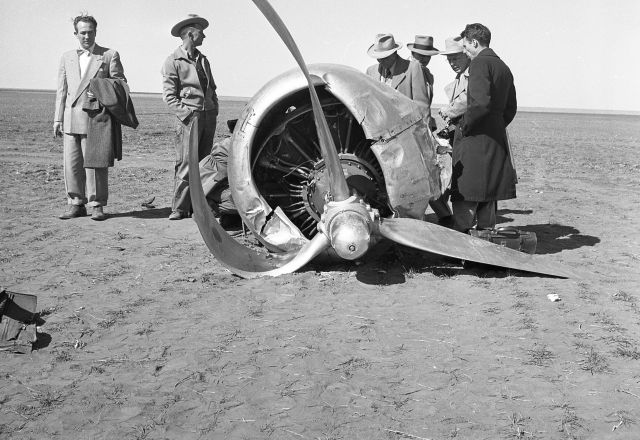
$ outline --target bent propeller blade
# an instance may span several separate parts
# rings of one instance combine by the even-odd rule
[[[263,254],[244,246],[231,237],[215,219],[206,199],[200,178],[197,143],[191,143],[189,154],[189,189],[194,213],[193,217],[207,246],[214,257],[233,273],[244,278],[254,278],[260,276],[276,276],[292,272],[302,267],[329,246],[329,240],[324,234],[320,233],[298,251],[281,254]]]
[[[386,238],[403,245],[425,251],[450,257],[484,264],[566,278],[570,278],[574,276],[571,272],[562,268],[557,262],[544,260],[539,256],[527,254],[511,249],[434,224],[414,219],[401,218],[382,219],[379,225],[379,233]]]
[[[349,190],[337,153],[336,149],[317,94],[304,60],[294,40],[286,26],[277,13],[267,0],[252,0],[278,34],[300,67],[307,81],[311,97],[315,123],[317,131],[322,154],[324,160],[328,171],[331,193],[335,201],[342,201],[347,199],[350,194]]]

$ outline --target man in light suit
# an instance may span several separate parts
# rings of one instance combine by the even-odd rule
[[[449,138],[453,146],[453,138],[455,131],[455,127],[459,122],[467,107],[467,91],[468,83],[470,58],[463,51],[462,37],[457,36],[446,39],[445,44],[445,50],[439,53],[445,55],[452,69],[456,74],[456,79],[445,87],[445,93],[450,103],[444,106],[439,109],[439,114],[447,126],[444,131],[443,136]]]
[[[91,97],[88,89],[90,80],[94,78],[115,78],[126,81],[118,53],[114,50],[99,46],[95,42],[97,23],[93,16],[81,15],[74,19],[74,33],[80,44],[78,49],[66,52],[62,56],[58,73],[58,82],[53,130],[54,137],[63,136],[64,175],[68,204],[68,209],[58,218],[69,219],[87,215],[85,204],[93,207],[92,219],[100,221],[107,218],[102,208],[107,205],[108,193],[108,168],[84,168],[84,157],[87,148],[92,148],[87,143],[88,114],[82,109]]]

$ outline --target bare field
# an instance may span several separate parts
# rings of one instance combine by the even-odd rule
[[[0,353],[0,439],[452,439],[640,439],[640,159],[640,116],[520,113],[510,128],[520,180],[517,199],[499,204],[499,222],[538,233],[539,254],[586,274],[583,278],[565,280],[497,270],[464,269],[456,262],[394,246],[383,246],[356,264],[310,266],[297,273],[273,279],[244,280],[230,274],[210,256],[193,221],[168,222],[172,186],[174,121],[158,96],[136,96],[135,103],[140,122],[139,130],[124,129],[124,159],[110,170],[109,220],[97,223],[87,218],[64,221],[56,219],[65,207],[61,141],[52,139],[53,93],[0,91],[0,284],[12,291],[36,294],[44,323],[38,348],[28,355]],[[243,103],[223,101],[218,132],[226,130],[225,119],[238,116]],[[155,209],[142,208],[141,201],[155,195]],[[548,293],[559,294],[561,302],[548,301]]]

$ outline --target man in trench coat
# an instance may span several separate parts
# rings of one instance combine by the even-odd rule
[[[511,71],[489,46],[491,34],[488,28],[478,23],[468,25],[461,34],[464,50],[472,60],[469,69],[467,108],[456,132],[453,150],[452,203],[455,226],[458,231],[465,232],[474,227],[478,229],[494,229],[496,221],[496,201],[516,198],[516,176],[509,154],[507,142],[506,127],[514,118],[517,110],[516,92]]]

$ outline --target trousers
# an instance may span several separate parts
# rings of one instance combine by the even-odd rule
[[[474,227],[479,230],[484,229],[494,229],[496,224],[496,210],[497,202],[492,200],[483,202],[467,201],[452,201],[453,214],[455,225],[455,229],[461,232],[466,232]]]
[[[63,153],[65,186],[68,204],[73,205],[106,206],[108,198],[108,168],[84,168],[84,158],[86,150],[87,135],[71,134],[65,133],[63,139]]]
[[[174,193],[171,210],[187,214],[192,212],[190,194],[188,189],[189,185],[188,164],[189,152],[192,145],[198,150],[198,159],[200,161],[210,154],[212,149],[216,126],[217,116],[217,111],[194,111],[187,124],[185,124],[181,121],[177,121],[176,139],[175,148],[176,152],[174,182]]]

